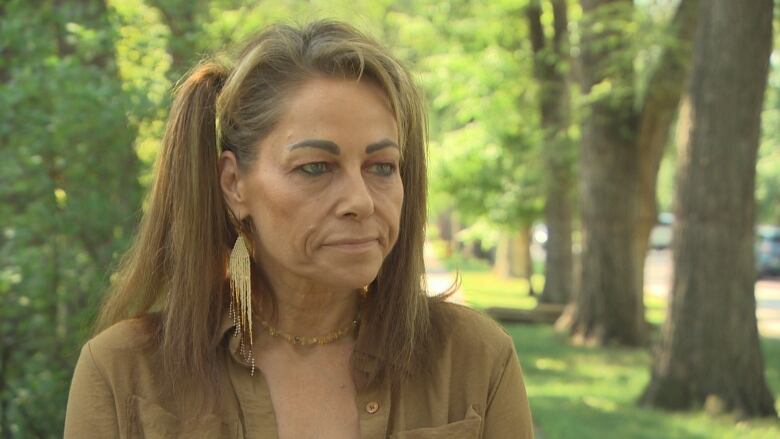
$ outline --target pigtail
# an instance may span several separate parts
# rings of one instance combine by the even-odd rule
[[[185,376],[202,377],[215,369],[209,363],[215,360],[215,348],[223,303],[221,291],[224,284],[229,224],[219,182],[218,161],[216,100],[228,73],[222,66],[212,63],[197,66],[178,88],[164,139],[165,156],[161,160],[157,180],[163,187],[153,192],[164,197],[159,203],[167,208],[170,220],[165,266],[173,268],[168,272],[167,299],[163,309],[161,325],[161,345],[165,370],[171,378]],[[192,359],[209,359],[209,362],[196,361]]]
[[[218,341],[218,328],[224,308],[223,294],[230,225],[219,184],[218,161],[216,100],[229,72],[222,66],[215,63],[205,63],[196,67],[177,88],[156,167],[156,176],[149,203],[134,244],[122,261],[113,290],[102,308],[95,331],[99,332],[124,318],[141,316],[157,310],[150,331],[156,341],[158,356],[165,372],[166,380],[172,387],[186,379],[216,383],[216,345]]]

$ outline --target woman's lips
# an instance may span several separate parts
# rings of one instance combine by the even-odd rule
[[[368,238],[366,239],[355,239],[332,241],[325,244],[324,246],[335,249],[348,252],[362,252],[371,249],[377,245],[378,245],[378,239],[374,238]]]

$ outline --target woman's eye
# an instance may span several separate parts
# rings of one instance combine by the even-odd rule
[[[327,163],[323,162],[317,162],[313,163],[309,163],[301,166],[299,169],[303,172],[309,175],[314,176],[321,175],[328,172],[329,168]]]
[[[394,174],[396,170],[396,165],[391,163],[378,163],[371,165],[371,169],[374,174],[381,176],[390,176]]]

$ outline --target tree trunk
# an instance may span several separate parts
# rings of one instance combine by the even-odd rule
[[[450,216],[449,231],[449,235],[451,238],[449,242],[449,254],[457,253],[461,253],[466,254],[466,247],[458,240],[458,235],[463,228],[458,215],[457,212],[453,211]]]
[[[574,343],[640,345],[648,339],[640,297],[641,291],[637,291],[636,250],[633,245],[637,201],[634,195],[637,183],[638,161],[636,138],[637,114],[634,108],[634,73],[628,40],[625,30],[633,14],[632,0],[582,0],[583,14],[582,53],[583,93],[589,95],[589,103],[583,125],[581,145],[581,211],[583,230],[582,270],[581,289],[556,325],[570,332]]]
[[[637,191],[638,208],[634,241],[635,249],[635,268],[637,289],[640,293],[640,307],[643,312],[644,265],[649,245],[650,234],[657,221],[657,177],[663,155],[669,136],[670,128],[674,122],[683,90],[690,74],[692,42],[695,33],[699,0],[681,0],[670,26],[669,32],[672,37],[665,45],[648,83],[640,115],[638,136],[639,168]]]
[[[711,412],[735,412],[738,417],[776,416],[773,397],[765,380],[763,355],[760,348],[755,311],[753,250],[755,174],[762,104],[772,43],[772,0],[713,0],[700,3],[699,26],[695,39],[693,76],[689,87],[691,128],[685,144],[680,148],[674,247],[675,270],[672,295],[660,349],[655,356],[652,378],[641,400],[644,404],[671,409],[686,409],[703,404]]]
[[[543,303],[566,304],[571,296],[573,268],[572,245],[572,208],[574,152],[568,133],[571,122],[569,86],[566,74],[569,57],[567,6],[565,0],[552,0],[553,12],[553,34],[551,42],[545,38],[541,20],[541,8],[539,0],[532,0],[526,10],[529,26],[529,35],[534,53],[534,75],[540,86],[539,94],[541,121],[545,141],[544,158],[547,171],[545,182],[545,221],[548,231],[545,270],[545,286],[539,301]]]
[[[516,273],[517,276],[527,279],[528,285],[528,293],[531,297],[536,295],[532,281],[534,271],[533,260],[531,252],[531,246],[533,241],[532,236],[532,230],[531,225],[524,225],[513,240],[516,257],[515,259]]]
[[[511,242],[510,263],[512,276],[530,279],[532,272],[532,262],[530,253],[531,233],[529,226],[524,226],[513,235]]]
[[[498,277],[507,278],[511,277],[511,235],[507,232],[501,232],[496,247],[495,254],[495,258],[493,266],[493,271]]]
[[[496,255],[493,270],[498,276],[506,278],[513,277],[526,278],[530,283],[532,272],[532,263],[530,251],[531,237],[531,231],[530,226],[525,226],[515,233],[505,232],[501,233],[496,249]]]
[[[542,303],[567,304],[572,296],[574,267],[572,250],[573,192],[572,182],[573,178],[569,169],[557,172],[551,168],[551,180],[546,189],[545,219],[548,231],[548,239],[546,244],[545,277],[544,289],[538,300]],[[556,179],[555,175],[561,176]]]
[[[632,57],[626,55],[626,36],[621,33],[631,12],[630,2],[602,0],[583,0],[584,23],[582,60],[583,89],[587,94],[595,84],[609,90],[593,97],[585,119],[582,138],[581,207],[583,234],[583,250],[581,256],[581,275],[574,299],[556,326],[572,333],[573,339],[596,344],[614,342],[630,345],[644,344],[648,339],[647,326],[644,319],[643,285],[645,260],[650,232],[656,220],[656,189],[657,175],[669,131],[689,69],[690,42],[695,25],[697,0],[682,0],[670,25],[670,38],[651,77],[639,113],[633,110],[633,78]],[[591,30],[594,23],[603,29],[598,32]],[[616,67],[607,74],[604,70],[605,66]]]
[[[454,239],[453,232],[451,224],[452,220],[453,209],[450,207],[445,209],[438,215],[437,220],[437,226],[439,234],[439,239],[449,243]]]

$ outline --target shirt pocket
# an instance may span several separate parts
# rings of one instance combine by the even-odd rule
[[[463,420],[450,423],[440,426],[415,429],[396,433],[390,436],[390,439],[480,439],[482,424],[482,418],[472,406],[470,406]]]
[[[155,403],[136,395],[132,395],[128,400],[129,419],[127,436],[131,439],[157,439],[190,438],[194,439],[219,438],[235,439],[239,438],[239,423],[238,419],[231,421],[223,419],[213,414],[209,414],[184,422],[167,410]]]

